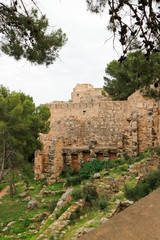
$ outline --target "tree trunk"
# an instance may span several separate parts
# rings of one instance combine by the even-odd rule
[[[10,197],[13,198],[13,190],[12,183],[11,172],[11,168],[9,166],[9,176],[10,190]]]
[[[0,173],[0,184],[3,179],[4,172],[5,166],[5,164],[7,161],[11,156],[13,152],[13,150],[11,150],[8,154],[7,158],[6,155],[3,159],[2,165]]]
[[[15,193],[17,193],[17,192],[14,180],[14,169],[12,172],[12,183]]]
[[[6,135],[5,128],[3,128],[3,138],[4,136],[3,145],[3,157],[1,169],[0,174],[0,184],[3,178],[5,166],[7,152],[6,139]]]
[[[7,159],[3,158],[3,160],[0,173],[0,184],[3,179],[4,172],[5,164],[5,160]]]

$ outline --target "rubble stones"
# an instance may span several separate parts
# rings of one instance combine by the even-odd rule
[[[100,173],[95,173],[93,176],[94,179],[100,179]]]
[[[102,224],[109,220],[110,219],[104,217],[100,219],[100,224]]]
[[[17,222],[15,221],[13,221],[9,223],[8,222],[7,227],[11,226]]]
[[[28,203],[28,209],[30,209],[38,207],[38,203],[37,200],[30,200]]]
[[[8,227],[6,227],[1,231],[3,232],[7,231]]]
[[[19,193],[19,197],[23,198],[24,197],[28,195],[26,194],[28,193],[24,192],[20,194]]]
[[[22,200],[24,201],[30,201],[31,199],[32,198],[28,197],[24,199]]]
[[[46,190],[41,193],[45,196],[54,195],[65,193],[64,192],[66,191],[62,190],[55,191],[49,190],[48,191]]]

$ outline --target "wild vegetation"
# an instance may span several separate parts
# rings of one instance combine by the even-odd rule
[[[126,198],[131,200],[136,201],[144,197],[154,190],[160,187],[160,170],[156,170],[158,171],[153,171],[153,172],[148,174],[146,178],[140,183],[133,187],[131,187],[126,184],[124,187],[124,194]]]
[[[0,86],[0,149],[0,182],[3,180],[4,172],[8,169],[9,173],[10,191],[11,198],[13,195],[13,189],[16,193],[16,187],[14,183],[14,175],[15,171],[20,171],[26,172],[26,176],[30,174],[30,168],[27,172],[27,164],[28,160],[32,158],[33,153],[37,150],[42,148],[42,144],[39,139],[39,133],[46,133],[49,129],[50,124],[48,120],[50,113],[48,106],[42,105],[36,108],[32,98],[33,97],[28,96],[21,92],[11,92],[6,88],[4,86]]]
[[[38,6],[35,1],[31,0],[29,2],[25,0],[8,0],[0,2],[0,16],[1,22],[0,26],[1,34],[1,50],[10,56],[14,56],[16,60],[23,57],[33,63],[44,64],[48,65],[53,63],[58,56],[59,49],[66,43],[66,35],[62,33],[62,30],[52,31],[49,35],[47,32],[49,24],[46,16],[42,14]],[[112,32],[113,40],[118,39],[122,47],[123,54],[119,60],[122,62],[125,58],[127,53],[132,50],[138,49],[145,52],[146,58],[149,58],[150,54],[154,52],[159,52],[159,1],[157,0],[143,1],[143,0],[132,2],[131,0],[127,1],[123,0],[112,1],[104,0],[86,0],[87,6],[90,11],[96,13],[96,14],[101,13],[106,9],[108,10],[109,20],[108,29]]]
[[[37,182],[32,178],[28,178],[26,184],[26,175],[22,172],[15,173],[15,183],[17,190],[17,192],[13,194],[13,199],[10,199],[8,192],[0,201],[0,219],[1,223],[0,230],[0,238],[5,240],[10,239],[41,239],[40,237],[51,224],[57,221],[76,203],[83,200],[85,204],[83,208],[78,208],[70,215],[69,225],[63,228],[56,237],[60,239],[70,240],[74,234],[78,234],[80,229],[91,228],[91,229],[97,226],[103,218],[110,218],[117,205],[117,201],[121,201],[125,200],[125,197],[129,199],[137,200],[137,193],[134,191],[137,181],[136,177],[132,174],[125,185],[123,185],[119,188],[106,188],[105,177],[109,180],[123,179],[128,173],[128,169],[135,164],[143,165],[147,159],[152,155],[148,148],[144,153],[142,153],[137,157],[133,157],[125,156],[125,158],[115,160],[115,161],[108,160],[101,161],[97,159],[82,165],[81,170],[77,173],[68,167],[65,167],[59,179],[58,182],[48,185],[45,179]],[[149,189],[148,193],[159,186],[159,171],[156,171],[143,180],[142,184]],[[55,210],[57,203],[60,199],[63,192],[72,187],[74,188],[71,194],[72,199],[61,208]],[[32,199],[36,199],[38,203],[38,207],[31,209],[28,208],[28,202]],[[6,187],[9,172],[8,169],[5,173],[4,179],[0,186],[1,190]],[[48,234],[46,239],[54,239],[52,235]],[[95,178],[94,174],[99,172],[100,178]],[[57,192],[55,195],[49,195],[53,192]],[[27,195],[23,196],[24,191]],[[51,213],[52,217],[48,217]],[[135,198],[130,198],[134,195]],[[14,223],[10,225],[11,221]],[[154,150],[157,151],[158,147]]]
[[[59,56],[59,51],[66,42],[67,40],[66,34],[64,34],[60,28],[56,30],[52,28],[52,31],[49,30],[49,24],[48,20],[44,14],[40,10],[34,1],[31,0],[29,5],[27,1],[19,0],[14,0],[8,1],[1,1],[0,6],[0,31],[1,43],[0,47],[1,51],[10,56],[12,56],[17,60],[24,58],[30,62],[36,64],[44,64],[47,66],[53,63]]]
[[[114,100],[126,100],[131,94],[140,89],[143,89],[143,93],[148,96],[152,97],[157,100],[159,97],[159,92],[149,88],[150,84],[158,82],[159,77],[160,73],[160,53],[152,53],[147,61],[144,53],[140,51],[136,51],[134,52],[129,52],[126,56],[125,60],[121,63],[116,60],[111,61],[107,66],[105,70],[106,75],[104,78],[104,90],[112,96]]]

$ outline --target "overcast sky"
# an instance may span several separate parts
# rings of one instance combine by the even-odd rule
[[[70,94],[77,83],[91,83],[95,87],[103,87],[104,82],[103,77],[105,75],[104,71],[107,64],[114,59],[118,59],[118,55],[113,49],[113,42],[112,40],[105,42],[111,35],[107,30],[108,16],[107,12],[101,16],[93,14],[86,10],[87,9],[85,0],[39,0],[39,5],[42,12],[47,15],[50,25],[55,27],[55,29],[60,28],[67,34],[68,40],[67,44],[60,50],[60,60],[58,60],[52,65],[47,68],[44,66],[38,66],[32,65],[25,60],[17,61],[10,57],[1,54],[0,59],[0,83],[12,90],[18,91],[20,90],[26,94],[28,94],[33,97],[34,101],[37,105],[58,100],[63,101],[67,101],[71,98]]]

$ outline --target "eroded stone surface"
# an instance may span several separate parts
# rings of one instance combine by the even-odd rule
[[[28,209],[30,209],[38,207],[38,203],[37,200],[30,200],[28,203]]]
[[[110,158],[113,159],[123,156],[125,154],[136,156],[140,152],[141,152],[148,147],[154,147],[160,141],[160,116],[159,114],[160,110],[159,103],[151,99],[144,98],[139,91],[136,92],[129,97],[127,101],[111,101],[107,94],[104,97],[101,93],[102,89],[96,89],[90,84],[78,84],[74,89],[72,96],[72,102],[52,102],[48,104],[51,112],[50,123],[51,121],[51,128],[48,134],[42,134],[41,138],[44,147],[42,151],[37,151],[35,155],[35,174],[37,179],[47,177],[50,181],[54,181],[61,172],[65,164],[66,165],[70,165],[73,169],[78,170],[81,163],[89,161],[94,158],[98,158],[101,160]],[[134,171],[133,174],[137,175],[137,169],[130,169]]]

